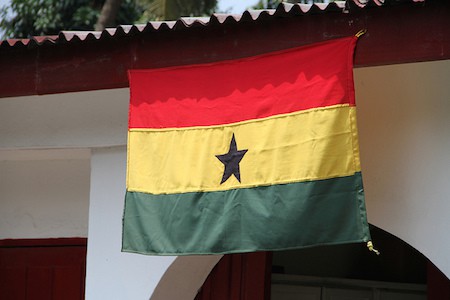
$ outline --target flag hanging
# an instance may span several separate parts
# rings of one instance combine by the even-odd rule
[[[370,241],[370,236],[367,222],[360,166],[353,81],[353,55],[357,37],[349,37],[253,57],[207,64],[147,70],[133,70],[129,72],[131,100],[129,118],[127,176],[127,187],[123,225],[123,251],[159,255],[210,254],[292,249],[312,246]]]

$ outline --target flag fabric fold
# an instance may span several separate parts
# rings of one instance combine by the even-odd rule
[[[166,255],[210,254],[292,249],[320,245],[370,241],[364,199],[359,154],[353,81],[353,55],[357,37],[348,37],[248,58],[205,64],[158,69],[129,71],[131,97],[129,119],[127,170],[127,186],[123,224],[122,251],[147,254]]]

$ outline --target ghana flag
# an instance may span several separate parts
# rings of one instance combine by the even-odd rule
[[[131,100],[129,114],[127,188],[123,225],[123,251],[147,254],[173,255],[229,253],[289,249],[321,245],[370,241],[369,237],[360,167],[352,69],[353,53],[357,38],[349,37],[253,57],[207,64],[145,70],[133,70],[129,72]]]

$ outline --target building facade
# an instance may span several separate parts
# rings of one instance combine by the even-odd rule
[[[152,23],[141,26],[123,26],[101,32],[63,32],[57,37],[3,41],[0,46],[0,227],[2,280],[4,284],[34,273],[46,278],[54,287],[67,268],[77,269],[86,280],[76,293],[88,299],[193,299],[209,273],[222,256],[166,257],[137,255],[121,252],[121,231],[125,186],[127,120],[129,93],[126,71],[132,68],[152,68],[210,62],[249,56],[354,34],[362,29],[368,29],[357,45],[354,71],[362,165],[369,222],[399,238],[419,251],[448,278],[450,274],[450,219],[447,214],[450,209],[450,133],[450,91],[447,82],[450,77],[450,6],[447,1],[386,1],[383,6],[371,1],[363,8],[351,2],[322,5],[280,5],[277,10],[247,12],[239,16],[216,15],[206,19],[185,19],[174,22]],[[19,272],[7,262],[5,249],[46,248],[57,246],[85,247],[87,240],[87,268],[60,265],[55,270],[38,264],[34,267],[21,266]]]

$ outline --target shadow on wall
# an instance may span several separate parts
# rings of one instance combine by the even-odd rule
[[[193,300],[212,269],[219,261],[222,257],[222,255],[205,255],[203,256],[178,256],[167,270],[163,276],[149,299],[152,300],[166,300],[170,299],[185,300]],[[176,288],[174,285],[176,282]]]

